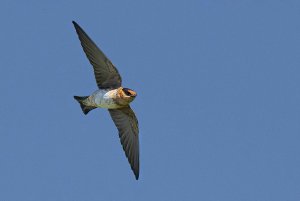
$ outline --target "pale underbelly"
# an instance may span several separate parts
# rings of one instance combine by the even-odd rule
[[[120,105],[115,102],[113,98],[115,96],[116,90],[98,90],[92,94],[88,99],[87,104],[95,107],[102,108],[112,109],[116,109],[124,107],[123,105]]]
[[[120,105],[118,105],[112,98],[102,97],[104,96],[100,97],[102,96],[98,97],[95,97],[94,102],[96,107],[103,108],[111,109],[115,109],[125,107]]]
[[[115,109],[125,107],[117,104],[112,100],[102,100],[96,103],[96,107],[103,108],[111,109]]]

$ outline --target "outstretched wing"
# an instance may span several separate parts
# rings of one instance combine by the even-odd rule
[[[138,121],[132,109],[129,106],[124,108],[118,109],[109,109],[110,114],[117,128],[118,128],[120,140],[126,155],[137,180],[138,180],[139,174],[139,134]]]
[[[74,26],[78,35],[80,41],[84,51],[86,55],[94,69],[94,72],[97,84],[100,89],[105,89],[109,88],[112,89],[119,88],[121,85],[122,80],[121,77],[116,68],[112,63],[83,30],[77,23],[73,21]]]

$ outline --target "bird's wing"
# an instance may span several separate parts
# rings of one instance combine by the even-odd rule
[[[77,23],[73,21],[74,26],[78,35],[80,41],[84,51],[86,55],[94,69],[94,72],[97,84],[100,89],[105,89],[109,88],[112,89],[119,88],[121,85],[122,80],[121,77],[116,68],[112,63],[83,30]]]
[[[129,106],[124,108],[118,109],[109,109],[110,114],[117,128],[118,128],[120,140],[126,155],[133,171],[135,175],[136,179],[138,179],[139,175],[139,134],[138,121],[132,109]]]

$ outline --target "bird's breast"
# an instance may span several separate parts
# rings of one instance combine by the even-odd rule
[[[91,100],[94,104],[94,106],[102,108],[113,109],[115,109],[123,107],[123,106],[120,105],[115,101],[117,97],[117,89],[111,90],[102,90],[100,89],[95,92],[90,96]]]

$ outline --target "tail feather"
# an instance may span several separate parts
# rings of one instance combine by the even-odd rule
[[[96,108],[97,107],[89,106],[84,105],[83,101],[89,97],[90,96],[81,96],[83,97],[78,96],[74,96],[74,99],[78,101],[80,105],[82,110],[85,115],[89,113],[89,111],[90,111]]]

